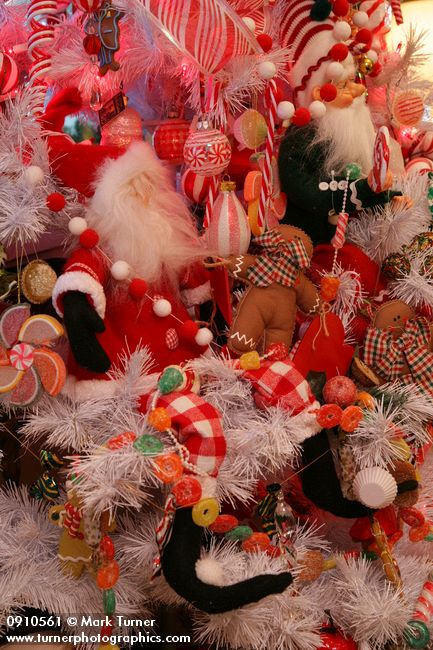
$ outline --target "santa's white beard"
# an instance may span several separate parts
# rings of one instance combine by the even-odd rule
[[[353,102],[349,107],[341,108],[327,106],[327,113],[317,121],[317,131],[311,146],[320,145],[325,148],[325,155],[324,172],[330,175],[332,171],[339,175],[344,173],[346,165],[353,162],[360,165],[363,173],[367,175],[372,167],[375,132],[369,109],[365,101],[365,96],[354,98]]]

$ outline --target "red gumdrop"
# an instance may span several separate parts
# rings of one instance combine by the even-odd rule
[[[335,0],[335,1],[332,6],[332,10],[335,16],[342,17],[346,16],[348,14],[349,10],[349,4],[348,0]]]
[[[308,109],[304,107],[299,107],[301,108],[296,109],[291,121],[295,125],[300,127],[307,125],[311,120],[311,115]]]
[[[196,322],[191,320],[187,320],[180,325],[178,329],[179,333],[179,336],[183,339],[187,341],[193,341],[197,333],[199,328]]]
[[[326,102],[330,102],[334,100],[336,98],[337,94],[337,89],[335,85],[331,83],[325,83],[320,89],[320,96],[322,100]]]
[[[342,43],[337,43],[331,48],[329,52],[329,56],[335,61],[341,62],[345,60],[349,54],[349,50],[346,44]]]
[[[147,283],[143,279],[139,278],[133,278],[130,283],[128,289],[129,295],[133,298],[137,300],[142,299],[145,295],[147,291],[148,287]]]
[[[370,30],[366,28],[361,28],[357,33],[355,37],[355,41],[358,43],[362,43],[366,45],[371,43],[372,39],[372,34]]]
[[[342,411],[341,407],[336,404],[326,404],[321,407],[316,415],[317,423],[323,428],[330,429],[340,424],[343,411]]]
[[[48,195],[46,200],[46,204],[49,210],[56,212],[60,212],[64,208],[66,204],[66,199],[61,193],[55,192]]]
[[[243,541],[241,545],[243,550],[250,553],[262,551],[266,551],[269,547],[271,543],[269,536],[264,533],[258,532],[254,532],[248,539]]]
[[[199,502],[201,498],[202,491],[200,482],[196,479],[190,476],[186,476],[181,479],[173,486],[172,491],[178,506],[188,506],[193,505]]]
[[[381,73],[382,69],[382,65],[378,62],[374,63],[374,64],[369,76],[374,78],[375,77],[376,77]]]
[[[113,628],[114,622],[114,618],[109,616],[107,624],[102,626],[100,631],[101,639],[106,636],[109,637],[111,634]]]
[[[264,52],[268,52],[272,47],[273,42],[271,37],[267,34],[266,33],[262,33],[257,36],[256,39],[259,44],[262,48]]]
[[[100,540],[99,549],[103,557],[108,561],[110,561],[114,559],[115,550],[114,543],[108,535],[104,535]]]
[[[209,530],[215,533],[224,533],[229,531],[236,527],[239,523],[237,518],[232,515],[223,514],[218,516],[214,523],[209,526]]]
[[[80,244],[83,248],[89,249],[93,248],[98,244],[99,240],[99,236],[97,232],[92,229],[88,228],[80,234],[79,240]]]
[[[282,361],[287,359],[289,352],[287,346],[281,342],[277,342],[272,344],[266,348],[266,355],[267,359],[274,361]]]
[[[120,569],[118,563],[114,560],[112,560],[98,570],[96,577],[96,581],[98,586],[101,590],[105,590],[110,589],[117,583],[120,573]]]

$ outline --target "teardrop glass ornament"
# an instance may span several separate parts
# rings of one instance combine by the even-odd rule
[[[292,509],[285,500],[283,491],[281,489],[277,495],[277,503],[274,514],[275,524],[278,536],[279,545],[282,551],[288,556],[289,562],[292,566],[296,563],[296,550],[294,544],[296,537],[296,528],[297,522]]]

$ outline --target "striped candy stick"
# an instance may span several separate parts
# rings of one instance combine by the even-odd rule
[[[215,200],[218,193],[219,183],[220,176],[212,176],[211,179],[208,196],[206,204],[205,214],[203,222],[203,226],[206,230],[209,227],[212,211]]]
[[[400,25],[404,23],[401,7],[401,0],[390,0],[390,2],[393,14],[396,21],[397,25]]]
[[[54,39],[54,20],[57,20],[56,16],[57,10],[57,0],[32,0],[28,6],[26,17],[31,29],[28,39],[28,51],[32,61],[29,73],[31,87],[37,90],[36,98],[32,110],[35,115],[43,114],[46,86],[44,79],[51,67],[51,58],[48,49]]]
[[[268,201],[271,194],[272,174],[272,158],[274,149],[275,127],[277,112],[277,103],[276,99],[277,87],[275,79],[271,79],[265,94],[265,104],[268,111],[268,126],[265,153],[265,157],[262,172],[263,173],[259,204],[258,218],[257,223],[258,227],[263,232],[266,226],[266,213]]]
[[[345,212],[341,212],[338,219],[336,231],[334,236],[331,241],[332,246],[336,249],[340,249],[343,247],[345,240],[345,234],[348,222],[349,215]]]
[[[430,573],[427,580],[424,584],[421,593],[416,602],[414,614],[412,618],[418,620],[424,621],[425,623],[429,624],[433,614],[433,573]]]

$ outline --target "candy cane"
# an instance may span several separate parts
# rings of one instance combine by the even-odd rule
[[[211,214],[216,197],[218,193],[219,181],[219,176],[212,176],[208,196],[206,204],[206,209],[204,218],[203,223],[203,228],[208,228],[210,223]]]
[[[404,23],[401,7],[401,1],[399,0],[391,0],[391,2],[390,2],[394,17],[398,26]]]
[[[428,579],[424,584],[421,593],[416,602],[415,611],[412,618],[423,621],[428,624],[429,624],[431,618],[433,613],[433,574],[429,573]]]
[[[51,57],[47,49],[54,39],[54,29],[53,20],[56,20],[57,4],[57,0],[32,0],[29,5],[26,16],[32,31],[28,38],[28,51],[32,61],[29,72],[30,80],[30,84],[38,91],[33,108],[33,114],[38,115],[43,113],[46,87],[43,79],[51,67]]]
[[[345,234],[348,222],[349,215],[342,211],[339,215],[336,231],[334,236],[331,241],[332,246],[336,249],[340,249],[343,247],[345,240]]]
[[[268,111],[268,127],[265,151],[265,156],[263,168],[263,173],[259,205],[257,225],[263,232],[266,224],[266,212],[268,200],[271,193],[272,173],[272,159],[274,148],[275,126],[277,111],[277,103],[276,98],[277,88],[275,80],[271,79],[265,95],[265,100]]]

